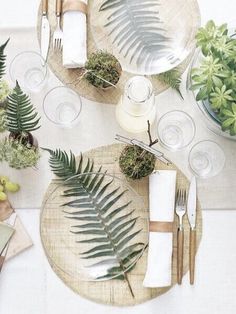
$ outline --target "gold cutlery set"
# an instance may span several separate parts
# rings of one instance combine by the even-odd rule
[[[41,54],[46,63],[48,55],[48,54],[50,43],[50,32],[51,34],[50,25],[48,19],[48,0],[43,0],[42,5],[42,12],[41,33]],[[61,26],[62,1],[63,0],[56,0],[56,10],[55,12],[57,20],[57,26],[54,32],[53,37],[53,50],[55,51],[62,50],[63,44],[63,32]]]
[[[183,270],[184,244],[184,237],[183,218],[187,212],[187,214],[190,227],[189,246],[189,262],[190,280],[190,284],[193,285],[194,283],[195,262],[196,246],[196,224],[197,192],[196,179],[194,176],[191,181],[188,195],[188,199],[187,196],[186,190],[178,189],[177,193],[176,198],[175,212],[178,217],[179,221],[177,235],[177,280],[178,284],[182,284]]]

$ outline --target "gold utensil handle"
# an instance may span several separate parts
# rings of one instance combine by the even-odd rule
[[[56,0],[56,15],[59,16],[61,15],[62,9],[62,0]]]
[[[42,11],[43,15],[46,15],[48,12],[48,0],[42,0]]]
[[[183,270],[183,258],[184,240],[184,230],[179,228],[177,234],[177,280],[178,284],[182,284]]]
[[[5,256],[0,256],[0,273],[1,271],[5,260]]]
[[[193,285],[194,283],[195,264],[196,246],[196,230],[194,229],[190,229],[190,238],[189,255],[189,260],[190,278],[190,284]]]

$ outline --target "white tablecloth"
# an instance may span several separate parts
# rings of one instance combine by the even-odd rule
[[[236,255],[235,251],[236,241],[236,233],[234,223],[236,219],[236,211],[226,209],[235,209],[236,199],[236,164],[235,160],[236,150],[236,143],[218,137],[208,131],[197,117],[194,107],[186,96],[184,103],[173,91],[169,90],[157,97],[158,107],[158,117],[169,110],[176,109],[185,110],[194,116],[197,127],[197,134],[194,142],[203,139],[213,139],[222,146],[226,154],[226,166],[222,175],[199,183],[200,189],[199,193],[203,208],[214,210],[205,212],[203,216],[204,222],[203,238],[197,258],[196,286],[189,287],[187,275],[184,279],[182,287],[175,287],[170,291],[157,299],[136,307],[119,309],[97,305],[81,298],[69,290],[56,276],[50,268],[42,251],[39,237],[38,226],[39,210],[43,194],[52,176],[47,165],[47,154],[43,153],[37,172],[30,170],[19,172],[9,169],[6,165],[0,164],[0,173],[4,172],[21,184],[23,190],[14,197],[13,202],[16,207],[35,243],[34,247],[6,264],[0,279],[0,314],[58,314],[68,312],[72,314],[86,312],[91,314],[95,311],[99,313],[131,313],[142,314],[146,313],[175,314],[206,314],[210,313],[219,314],[231,314],[235,313],[236,301],[234,295],[236,287]],[[80,122],[77,128],[72,130],[58,129],[47,121],[42,112],[42,100],[45,92],[61,83],[51,74],[48,84],[42,94],[31,97],[42,117],[42,129],[36,133],[41,146],[53,148],[60,147],[67,150],[72,149],[76,154],[94,147],[113,143],[115,133],[126,134],[119,127],[115,119],[114,106],[94,103],[83,99],[83,109]],[[7,50],[9,62],[17,52],[25,50],[38,50],[38,45],[35,28],[39,0],[27,0],[21,1],[9,0],[1,3],[0,18],[0,43],[10,35],[11,41]],[[199,0],[203,23],[211,18],[219,23],[235,19],[235,5],[234,0],[227,0],[217,3],[212,0]],[[187,166],[187,158],[190,147],[179,154],[167,152],[167,155],[190,177],[190,172]],[[50,127],[50,137],[47,136],[47,131]],[[213,209],[225,209],[221,212]],[[99,128],[99,136],[96,135]]]

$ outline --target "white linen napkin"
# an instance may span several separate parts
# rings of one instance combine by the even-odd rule
[[[64,13],[63,18],[63,66],[67,68],[77,68],[84,67],[87,60],[87,19],[86,14],[79,11],[68,11]],[[88,0],[80,0],[86,4]]]
[[[149,237],[149,247],[146,273],[143,284],[146,287],[165,287],[171,285],[172,266],[173,234],[166,232],[150,232]],[[152,174],[149,178],[149,195],[150,217],[150,221],[167,222],[174,222],[175,193],[176,185],[176,171],[172,170],[162,170]]]

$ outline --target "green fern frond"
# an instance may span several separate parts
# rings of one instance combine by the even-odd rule
[[[133,296],[132,290],[126,273],[131,270],[141,255],[145,247],[144,243],[140,242],[134,243],[134,239],[142,230],[135,228],[138,217],[134,216],[135,209],[130,209],[131,200],[123,202],[123,196],[128,192],[125,190],[121,191],[114,183],[113,178],[106,177],[106,173],[102,172],[102,166],[94,173],[94,162],[90,159],[84,160],[82,154],[77,164],[75,156],[71,151],[69,156],[65,151],[44,149],[50,153],[50,158],[49,163],[52,170],[59,178],[65,187],[63,194],[64,199],[68,199],[62,206],[67,209],[63,211],[66,215],[65,218],[69,219],[75,223],[71,227],[71,232],[76,235],[78,245],[80,244],[82,252],[80,252],[81,258],[88,260],[88,267],[96,269],[102,266],[107,267],[107,273],[94,279],[101,280],[116,278],[126,280],[130,290]]]
[[[7,99],[6,118],[6,125],[9,132],[16,133],[28,133],[36,130],[40,128],[39,124],[40,118],[37,118],[38,114],[31,103],[30,98],[25,94],[24,94],[19,85],[16,81],[16,86],[13,90],[13,92],[9,95]]]
[[[78,166],[76,164],[76,160],[75,156],[71,151],[69,157],[66,152],[59,149],[55,150],[55,151],[48,149],[44,149],[44,150],[49,152],[50,153],[50,157],[49,162],[51,169],[56,176],[62,181],[64,182],[68,179],[80,174],[83,172],[82,169],[83,157],[81,153],[80,160]],[[86,172],[91,172],[93,171],[93,163],[88,159],[87,163],[92,165],[91,167],[84,167],[86,168]]]
[[[10,39],[8,39],[4,44],[0,46],[0,81],[5,73],[5,67],[6,67],[5,63],[6,59],[6,54],[5,56],[4,51]]]
[[[176,68],[171,70],[160,74],[155,77],[161,82],[167,85],[177,91],[182,99],[184,99],[180,90],[180,85],[182,80],[181,79],[181,75],[178,69],[177,70]]]

